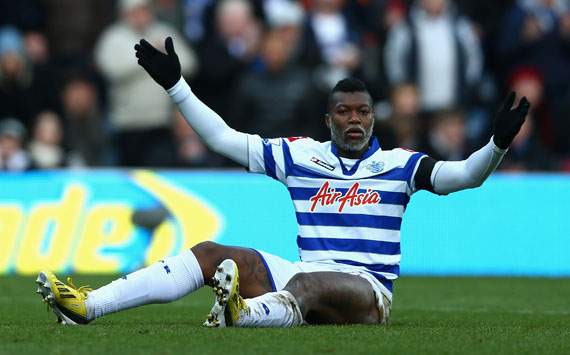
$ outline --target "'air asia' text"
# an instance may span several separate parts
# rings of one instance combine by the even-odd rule
[[[310,200],[312,203],[310,210],[313,213],[318,205],[323,206],[330,206],[337,202],[339,202],[338,212],[342,212],[345,206],[350,206],[350,207],[362,205],[377,204],[380,202],[380,196],[378,192],[370,189],[368,189],[364,192],[358,192],[360,184],[356,182],[347,190],[345,194],[329,186],[329,182],[327,181],[322,185],[317,194],[311,197]]]

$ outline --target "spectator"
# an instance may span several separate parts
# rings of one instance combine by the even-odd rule
[[[538,139],[544,147],[554,148],[555,139],[555,135],[550,108],[548,104],[544,99],[544,86],[542,76],[536,68],[530,67],[519,67],[512,71],[509,80],[509,89],[522,96],[526,96],[531,104],[531,113],[533,114],[535,123],[534,128],[537,132]]]
[[[25,36],[25,49],[27,56],[31,62],[35,65],[44,65],[49,61],[50,57],[47,40],[43,33],[39,32],[28,32]]]
[[[294,59],[297,60],[299,56],[302,25],[305,17],[305,13],[303,9],[298,3],[287,0],[269,0],[265,2],[265,16],[268,28],[278,33],[282,40],[289,44],[292,48]]]
[[[99,102],[96,89],[93,83],[87,79],[82,77],[76,77],[69,80],[65,85],[62,92],[63,114],[64,119],[67,125],[66,128],[67,143],[77,165],[90,166],[101,166],[109,163],[108,160],[109,151],[107,135],[105,129],[105,123],[102,118],[99,108]]]
[[[400,147],[415,150],[419,149],[420,141],[419,132],[420,130],[418,117],[419,113],[419,99],[416,86],[407,82],[396,86],[392,91],[391,96],[391,115],[385,120],[379,121],[376,130],[383,149],[390,149]]]
[[[171,36],[175,39],[177,52],[181,62],[183,73],[189,76],[196,70],[196,62],[193,53],[174,29],[154,20],[149,0],[120,0],[119,4],[121,19],[106,30],[99,41],[95,52],[97,64],[108,82],[110,93],[110,122],[115,134],[114,142],[119,164],[123,166],[160,166],[164,160],[172,145],[170,132],[172,104],[168,96],[138,65],[131,48],[143,37],[161,49],[167,36]]]
[[[558,163],[556,159],[543,148],[536,138],[535,123],[534,115],[530,111],[521,129],[509,147],[509,153],[504,158],[500,166],[500,170],[518,172],[524,171],[551,170],[558,168]]]
[[[537,68],[544,81],[546,97],[551,105],[558,104],[570,87],[570,20],[570,7],[567,1],[559,0],[517,0],[507,14],[502,28],[498,54],[503,58],[504,68],[510,68],[520,66],[531,66]]]
[[[114,17],[113,10],[113,4],[117,1],[70,0],[43,0],[45,15],[45,35],[50,45],[54,61],[64,76],[71,69],[81,68],[90,65],[93,49],[97,40],[101,33],[112,21]]]
[[[12,27],[5,27],[0,30],[0,117],[7,116],[18,117],[27,128],[31,128],[31,122],[37,113],[43,109],[57,109],[57,103],[53,98],[52,93],[56,92],[53,81],[48,77],[43,77],[37,73],[28,61],[25,51],[23,38],[19,31]]]
[[[416,0],[410,10],[408,18],[390,31],[385,51],[385,61],[387,77],[392,85],[404,82],[412,82],[418,86],[422,110],[431,112],[465,104],[470,100],[473,89],[478,85],[481,75],[483,62],[479,41],[472,29],[469,21],[457,14],[452,3],[446,0]]]
[[[283,41],[278,31],[270,31],[265,36],[262,47],[261,56],[264,69],[259,72],[254,72],[245,74],[236,92],[232,112],[232,121],[236,122],[236,129],[246,132],[259,134],[263,137],[272,137],[313,133],[304,131],[309,128],[309,122],[318,121],[306,114],[311,105],[306,101],[311,92],[311,85],[307,71],[289,62],[294,44]]]
[[[428,132],[427,136],[426,147],[421,149],[432,157],[437,160],[462,160],[467,158],[467,152],[470,151],[468,147],[465,132],[465,121],[463,112],[455,109],[451,109],[437,112],[434,116],[431,122],[431,127]]]
[[[538,109],[533,110],[534,123],[538,141],[543,144],[543,148],[558,155],[570,154],[570,145],[567,132],[570,125],[568,117],[568,99],[570,92],[570,5],[567,1],[559,0],[518,0],[512,6],[504,19],[498,51],[503,59],[504,75],[508,77],[514,76],[506,69],[519,66],[535,68],[542,82],[541,89],[543,98]]]
[[[172,132],[175,144],[175,151],[173,155],[174,158],[171,166],[188,168],[189,167],[196,168],[213,167],[221,164],[222,159],[223,158],[209,151],[207,147],[203,144],[200,138],[185,120],[178,110],[174,110],[174,116],[172,128]]]
[[[5,171],[18,172],[27,170],[29,168],[30,164],[29,158],[24,148],[24,145],[26,133],[25,127],[16,119],[12,118],[6,118],[1,120],[0,121],[0,171]]]
[[[526,96],[531,105],[531,109],[528,114],[525,123],[509,148],[509,154],[506,155],[505,161],[502,165],[502,170],[519,171],[550,170],[557,167],[558,163],[551,152],[553,145],[555,136],[552,127],[551,114],[550,110],[544,100],[544,87],[541,75],[537,69],[530,67],[521,67],[514,70],[509,81],[511,91],[515,91],[519,97]]]
[[[58,78],[59,72],[51,56],[49,44],[44,34],[38,31],[30,31],[24,34],[24,44],[27,61],[35,77],[41,80],[41,85],[46,91],[41,93],[44,98],[43,101],[46,103],[39,109],[43,109],[60,110],[58,92],[60,88],[58,84],[53,84],[59,82]]]
[[[254,16],[252,6],[245,0],[222,0],[217,6],[215,16],[215,25],[216,31],[213,37],[204,42],[200,52],[201,71],[192,86],[196,93],[206,104],[223,117],[229,117],[229,108],[228,103],[232,100],[231,95],[244,71],[251,65],[258,52],[259,43],[261,38],[261,30],[259,22]],[[233,126],[233,122],[228,121],[229,126]]]
[[[311,69],[315,68],[318,81],[323,91],[327,92],[341,79],[353,75],[359,70],[361,62],[358,33],[353,30],[357,27],[343,11],[344,5],[344,0],[315,0],[309,10],[309,15],[306,21],[303,48],[303,63]]]
[[[56,113],[49,111],[43,111],[37,116],[28,148],[32,168],[37,169],[52,169],[64,167],[68,165],[69,161],[63,145],[64,134],[60,117]]]
[[[215,0],[182,0],[183,11],[185,15],[184,28],[184,33],[190,42],[197,45],[203,42],[207,38],[211,36],[212,25],[210,24],[211,20],[209,14],[214,4]]]
[[[190,42],[198,46],[207,45],[209,41],[219,36],[220,32],[219,26],[219,22],[220,7],[226,7],[228,2],[224,0],[220,1],[212,0],[180,0],[183,9],[184,21],[183,25],[185,34]],[[264,9],[267,3],[287,1],[288,2],[294,2],[297,0],[245,0],[247,8],[248,15],[263,23],[265,16]],[[243,13],[236,7],[232,8],[237,11],[229,11],[228,14],[232,12],[236,13],[236,23],[243,20]],[[231,9],[234,5],[229,6]]]

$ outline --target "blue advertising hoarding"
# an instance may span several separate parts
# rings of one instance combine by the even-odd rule
[[[105,171],[61,171],[0,175],[0,274],[32,274],[44,268],[60,272],[107,273],[125,273],[206,240],[261,249],[297,261],[295,214],[285,186],[269,178],[240,171]],[[570,205],[570,175],[505,175],[495,174],[483,187],[446,196],[436,196],[423,191],[414,195],[406,211],[402,228],[402,274],[439,275],[505,275],[570,276],[570,215],[565,207]],[[170,216],[152,230],[133,224],[132,217],[136,211],[151,209],[163,205],[169,212]]]

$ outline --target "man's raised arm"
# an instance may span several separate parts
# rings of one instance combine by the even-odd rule
[[[168,37],[165,42],[166,54],[162,53],[145,40],[143,38],[135,47],[136,55],[138,62],[156,82],[166,90],[176,104],[186,120],[210,149],[231,159],[244,166],[248,166],[248,136],[231,128],[224,122],[222,118],[197,98],[181,75],[181,68],[179,60],[174,48],[172,39]]]
[[[437,161],[428,157],[422,160],[415,177],[416,189],[425,189],[440,194],[446,194],[461,190],[480,186],[497,167],[506,153],[512,141],[521,128],[530,107],[528,100],[524,96],[520,101],[517,107],[512,108],[516,94],[512,91],[507,97],[497,112],[495,118],[493,135],[489,143],[469,156],[466,160],[458,161]]]

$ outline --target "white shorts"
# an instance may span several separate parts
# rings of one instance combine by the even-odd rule
[[[270,282],[274,291],[278,291],[282,290],[293,276],[299,273],[322,272],[341,272],[359,276],[363,278],[369,282],[376,296],[377,304],[379,310],[381,314],[386,315],[381,322],[386,323],[389,317],[391,307],[392,293],[375,277],[360,267],[332,262],[321,261],[317,262],[305,262],[301,261],[293,262],[289,261],[277,256],[256,249],[262,258],[267,270]]]

